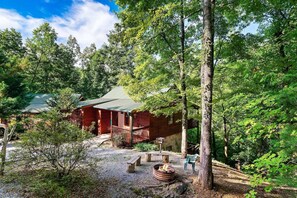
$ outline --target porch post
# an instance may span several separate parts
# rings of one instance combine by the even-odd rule
[[[113,123],[113,113],[111,110],[110,115],[110,127],[111,135],[111,139],[113,136],[113,131],[112,127]]]
[[[133,143],[133,124],[134,120],[132,112],[129,114],[129,118],[130,130],[130,136],[131,134],[130,144],[132,147]]]

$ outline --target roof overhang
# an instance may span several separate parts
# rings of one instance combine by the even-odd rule
[[[112,100],[112,101],[96,105],[94,108],[107,110],[123,112],[129,112],[129,113],[133,111],[138,109],[142,104],[140,103],[134,102],[133,100],[129,99],[115,99],[117,100]]]

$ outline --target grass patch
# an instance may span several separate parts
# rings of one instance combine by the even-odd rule
[[[46,198],[51,197],[59,198],[76,197],[95,197],[101,194],[102,195],[106,193],[105,190],[106,188],[99,183],[103,183],[94,178],[90,176],[89,172],[85,170],[75,171],[70,175],[59,178],[56,175],[53,171],[47,170],[24,171],[7,174],[7,175],[1,178],[1,181],[7,183],[16,183],[21,185],[23,193],[27,197],[42,197]]]
[[[138,151],[146,152],[147,151],[154,151],[158,150],[158,146],[154,144],[146,143],[139,143],[135,145],[134,148]]]

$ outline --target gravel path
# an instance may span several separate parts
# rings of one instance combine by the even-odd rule
[[[16,188],[20,187],[13,184],[6,184],[0,183],[0,197],[3,198],[21,198],[21,196],[16,193]]]
[[[133,191],[133,189],[142,187],[146,186],[159,185],[163,183],[153,178],[152,172],[153,166],[154,165],[162,162],[161,156],[152,156],[152,162],[144,162],[145,152],[139,152],[135,150],[125,149],[120,149],[112,148],[109,146],[104,145],[101,147],[93,147],[90,152],[91,156],[101,159],[97,164],[97,172],[99,180],[109,183],[109,185],[106,185],[110,197],[138,197]],[[189,167],[189,170],[185,172],[183,169],[183,161],[178,154],[171,152],[164,152],[170,155],[170,164],[175,168],[176,174],[181,175],[192,175],[191,167]],[[134,157],[140,155],[141,155],[141,166],[135,166],[135,173],[127,173],[127,161]]]
[[[111,147],[110,142],[111,141],[105,141],[109,138],[107,135],[102,137],[96,137],[92,139],[92,146],[89,152],[92,157],[99,159],[96,165],[97,169],[94,176],[98,178],[100,182],[98,185],[102,185],[102,186],[108,194],[103,197],[117,198],[118,197],[138,197],[134,192],[135,188],[140,188],[145,186],[158,185],[163,183],[153,178],[152,171],[153,165],[162,162],[161,156],[152,156],[152,162],[144,162],[145,152],[139,152],[135,150],[127,149],[119,149]],[[181,175],[188,174],[192,174],[190,169],[185,173],[183,169],[183,164],[179,154],[170,152],[166,152],[170,157],[170,162],[175,169],[176,173]],[[23,197],[16,193],[17,190],[12,190],[18,188],[13,184],[6,184],[0,183],[0,197],[15,198]],[[127,173],[127,161],[134,157],[140,155],[141,155],[141,166],[136,166],[135,173]],[[14,149],[13,145],[9,145],[9,151]],[[104,141],[107,142],[100,144]],[[102,145],[99,147],[97,146],[101,144]]]

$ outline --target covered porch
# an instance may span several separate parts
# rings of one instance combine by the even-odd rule
[[[110,133],[112,138],[122,138],[124,145],[132,145],[136,143],[146,141],[150,139],[149,129],[150,127],[150,116],[149,112],[136,112],[135,110],[138,106],[138,104],[131,100],[123,99],[116,100],[94,106],[94,108],[98,110],[98,134],[103,134]]]

